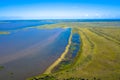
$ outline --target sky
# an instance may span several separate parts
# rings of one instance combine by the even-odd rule
[[[120,0],[0,0],[0,19],[120,19]]]

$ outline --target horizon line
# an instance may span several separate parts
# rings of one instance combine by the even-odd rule
[[[1,20],[120,20],[120,18],[42,18],[40,19],[0,19]]]

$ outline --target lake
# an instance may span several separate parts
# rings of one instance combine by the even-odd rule
[[[68,44],[68,40],[70,35],[71,29],[69,28],[64,29],[60,28],[50,29],[37,29],[36,27],[34,28],[29,28],[31,22],[26,25],[24,25],[24,27],[19,22],[16,22],[20,24],[21,25],[17,25],[20,26],[16,28],[17,24],[12,28],[11,25],[8,27],[4,27],[5,23],[1,25],[0,23],[1,31],[6,31],[10,30],[12,32],[9,34],[0,34],[0,66],[4,66],[4,69],[0,70],[0,80],[25,80],[26,78],[38,75],[44,72],[64,51],[67,44]],[[22,29],[27,26],[28,28],[26,29]],[[41,25],[48,24],[49,23],[45,23]],[[8,23],[5,24],[9,25]],[[32,27],[34,24],[31,25]],[[14,22],[11,23],[14,24]],[[29,24],[29,26],[27,25]],[[20,30],[17,30],[18,29]]]

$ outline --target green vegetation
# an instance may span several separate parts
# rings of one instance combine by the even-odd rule
[[[9,72],[9,75],[13,76],[15,74],[13,72]]]
[[[4,69],[4,66],[0,66],[0,71]]]
[[[78,51],[79,51],[80,44],[79,35],[75,33],[71,34],[73,35],[72,38],[71,43],[69,49],[69,50],[64,59],[52,70],[52,74],[53,72],[57,72],[65,70],[69,68],[73,65],[75,57],[76,56]]]
[[[42,74],[38,76],[28,79],[31,80],[119,80],[120,78],[120,40],[120,22],[91,22],[93,23],[85,22],[77,22],[75,23],[63,23],[48,25],[50,26],[46,25],[40,28],[55,28],[59,27],[64,28],[68,27],[68,26],[72,28],[72,32],[80,35],[80,40],[81,42],[80,49],[73,61],[69,63],[63,61],[63,63],[58,65],[58,66],[62,66],[62,69],[60,69],[57,71],[53,71],[52,73],[46,74]],[[65,57],[66,60],[69,57]],[[73,50],[75,49],[73,48],[72,48]]]

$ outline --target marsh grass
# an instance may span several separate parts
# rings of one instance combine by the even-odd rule
[[[78,33],[80,36],[81,46],[80,44],[80,49],[72,63],[64,62],[62,65],[64,68],[64,70],[55,72],[51,74],[48,74],[48,76],[53,76],[54,78],[54,80],[119,80],[120,78],[120,48],[119,44],[120,40],[120,23],[118,22],[100,22],[88,23],[90,22],[82,23],[77,22],[79,23],[64,23],[64,27],[67,26],[71,27],[73,31],[73,33]],[[42,74],[39,78],[45,78],[46,75]],[[63,23],[61,24],[55,24],[54,27],[57,26],[63,25]],[[66,66],[66,69],[65,66],[66,64],[70,66]],[[35,80],[39,80],[41,79],[37,79]],[[32,80],[34,80],[33,78]],[[74,51],[74,48],[73,49]]]

